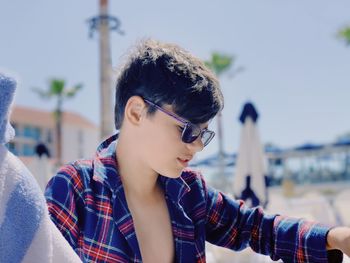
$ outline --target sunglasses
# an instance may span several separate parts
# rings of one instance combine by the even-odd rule
[[[184,143],[190,143],[194,142],[199,136],[201,139],[201,141],[204,147],[209,144],[210,141],[214,138],[215,134],[215,132],[211,131],[206,128],[202,129],[197,125],[193,124],[190,122],[184,120],[178,116],[173,113],[166,110],[154,103],[146,99],[144,99],[145,102],[171,117],[180,122],[185,126],[183,127],[182,128],[182,133],[181,138]]]

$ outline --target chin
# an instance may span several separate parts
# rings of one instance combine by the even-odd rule
[[[168,178],[172,178],[175,179],[180,177],[182,173],[183,169],[182,170],[172,171],[168,171],[164,173],[160,173],[164,176]]]

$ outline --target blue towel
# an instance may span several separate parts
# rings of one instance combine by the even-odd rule
[[[81,262],[79,258],[50,219],[44,196],[33,176],[25,166],[18,158],[8,151],[4,144],[8,142],[14,135],[14,131],[9,122],[10,108],[16,87],[16,82],[12,79],[5,76],[0,73],[0,262],[12,263],[23,262]]]
[[[10,124],[8,120],[9,118],[9,111],[13,98],[16,87],[16,83],[13,79],[5,77],[5,76],[0,73],[0,90],[1,94],[0,99],[0,144],[3,144],[11,140],[14,136],[14,130],[12,126]]]

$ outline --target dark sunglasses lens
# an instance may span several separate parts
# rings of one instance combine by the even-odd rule
[[[201,131],[200,128],[192,124],[188,123],[184,128],[182,135],[182,140],[186,143],[190,143],[196,140],[200,134]]]

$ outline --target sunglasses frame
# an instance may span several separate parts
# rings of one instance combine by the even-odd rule
[[[210,141],[214,138],[215,134],[215,132],[211,131],[206,128],[202,129],[199,126],[192,123],[181,118],[175,114],[164,109],[150,100],[143,98],[144,101],[148,104],[155,107],[157,109],[169,116],[182,123],[184,126],[182,131],[181,140],[186,143],[190,143],[194,142],[200,136],[202,140],[204,134],[209,134],[209,136],[204,142],[202,141],[204,147],[208,145]],[[199,131],[198,135],[194,136],[188,141],[184,139],[185,137],[184,135],[189,126],[196,127]]]

